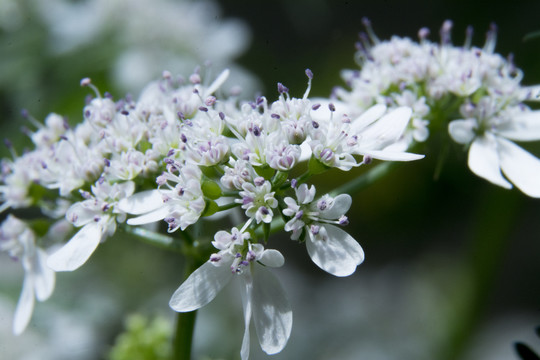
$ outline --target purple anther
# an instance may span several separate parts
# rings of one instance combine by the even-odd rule
[[[289,89],[281,83],[278,82],[277,86],[278,90],[278,92],[279,94],[288,93]]]
[[[257,137],[261,135],[261,130],[256,124],[252,129],[252,133]]]
[[[291,182],[291,188],[295,189],[297,185],[297,179],[292,179]]]
[[[201,110],[199,111],[208,112],[208,108],[204,107],[205,106],[201,106],[197,109]]]
[[[105,158],[103,159],[104,161],[104,163],[106,167],[110,167],[111,163],[109,159]]]
[[[178,117],[182,120],[186,119],[185,118],[185,115],[181,112],[179,111],[177,114]]]
[[[160,186],[165,185],[167,182],[166,176],[163,174],[161,175],[159,175],[156,179],[156,183]]]
[[[262,186],[265,182],[266,181],[264,177],[256,177],[254,180],[254,184],[257,186]]]
[[[371,156],[369,155],[364,155],[363,159],[363,163],[367,165],[371,164],[373,160]]]
[[[21,115],[23,118],[27,118],[29,117],[29,113],[27,109],[22,109],[21,111]]]
[[[312,106],[312,110],[316,111],[317,110],[320,108],[321,104],[317,103],[318,104],[315,104]]]
[[[256,105],[259,106],[263,104],[264,102],[264,97],[262,96],[258,96],[256,100]]]
[[[225,118],[225,114],[223,112],[219,112],[219,116],[221,120],[224,120]]]
[[[103,212],[107,212],[110,208],[110,204],[106,203],[104,203],[101,208],[101,209]]]
[[[9,149],[12,149],[13,148],[13,144],[12,143],[9,139],[5,138],[4,137],[4,142],[5,146]]]
[[[164,70],[162,73],[162,77],[165,79],[171,79],[172,75],[170,71]]]
[[[305,70],[305,73],[306,75],[310,80],[313,79],[313,73],[309,68]]]
[[[278,119],[280,119],[280,115],[279,114],[273,113],[272,115],[271,113],[271,118]]]
[[[269,210],[264,206],[261,206],[259,209],[259,211],[262,213],[260,214],[267,215],[269,214]]]
[[[87,191],[81,190],[80,191],[81,196],[85,199],[89,199],[91,198],[91,194]]]
[[[320,226],[316,225],[311,225],[310,230],[313,235],[318,235],[320,230]]]
[[[193,84],[197,84],[201,83],[201,78],[199,74],[195,73],[189,77],[189,81]]]
[[[430,32],[430,30],[426,27],[422,27],[418,32],[418,36],[420,40],[424,40],[425,39],[429,36]]]
[[[177,193],[179,196],[183,196],[185,192],[184,188],[182,186],[178,186]]]
[[[335,110],[335,105],[333,103],[329,103],[328,107],[331,112],[335,112],[336,108]]]
[[[219,255],[215,253],[210,255],[210,262],[214,262],[215,263],[220,261],[221,260],[221,256],[219,256]]]
[[[328,204],[327,203],[324,199],[322,199],[318,201],[317,206],[320,211],[324,211],[327,207]]]
[[[181,133],[180,138],[183,143],[187,143],[187,138],[185,134],[183,133]]]
[[[348,217],[344,215],[342,215],[338,220],[339,225],[348,225],[349,223]]]
[[[246,255],[246,260],[248,260],[250,262],[254,261],[256,258],[256,254],[251,250],[250,249]]]
[[[90,85],[91,81],[92,80],[88,77],[84,77],[86,78],[81,79],[80,84],[81,87],[84,87]]]
[[[319,127],[319,124],[315,121],[312,121],[312,126],[316,129],[320,128]]]
[[[366,17],[362,17],[361,21],[364,27],[370,27],[371,25],[371,21]]]
[[[217,100],[215,96],[209,96],[205,101],[205,105],[208,106],[212,106],[216,103],[216,99]]]
[[[94,216],[93,221],[97,223],[98,222],[99,222],[101,218],[99,217],[101,216],[96,216],[98,215]]]
[[[302,218],[303,216],[303,210],[301,210],[297,212],[295,216],[296,219],[298,220]]]

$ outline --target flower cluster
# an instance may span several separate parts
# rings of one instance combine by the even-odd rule
[[[96,93],[83,109],[83,121],[73,128],[58,114],[50,114],[43,125],[25,113],[38,129],[28,132],[35,148],[2,163],[1,210],[38,207],[51,223],[62,217],[71,225],[71,239],[49,255],[35,245],[31,220],[23,221],[9,216],[1,226],[0,248],[21,259],[26,273],[21,300],[16,312],[15,332],[20,334],[30,319],[35,298],[41,301],[50,296],[54,283],[54,271],[73,271],[86,263],[98,246],[121,228],[128,231],[139,225],[168,231],[169,245],[204,263],[183,282],[170,299],[170,308],[183,313],[204,307],[234,278],[241,282],[245,329],[241,355],[244,360],[249,356],[249,326],[253,319],[262,350],[271,355],[284,349],[292,328],[292,311],[281,284],[267,268],[284,266],[284,255],[269,246],[271,233],[285,229],[291,240],[306,244],[307,254],[319,268],[337,277],[350,276],[364,260],[363,248],[344,228],[350,222],[346,214],[352,206],[352,196],[341,192],[319,195],[310,179],[331,169],[346,171],[369,164],[375,159],[386,161],[412,161],[425,157],[410,150],[429,136],[428,126],[437,121],[447,121],[451,138],[469,146],[469,166],[477,174],[501,186],[511,187],[500,171],[521,190],[530,196],[540,196],[540,161],[509,140],[537,140],[536,113],[522,104],[533,97],[533,90],[519,86],[521,75],[511,62],[493,53],[495,32],[490,32],[484,49],[451,46],[449,39],[450,23],[443,24],[441,44],[429,43],[426,30],[420,31],[420,43],[398,38],[381,43],[366,24],[371,38],[363,37],[357,55],[363,69],[342,73],[351,90],[337,88],[332,98],[309,98],[313,73],[306,69],[308,84],[303,97],[293,97],[286,86],[278,82],[275,102],[261,95],[250,101],[241,101],[233,94],[224,96],[223,85],[230,74],[227,69],[210,82],[199,68],[186,79],[165,71],[161,79],[146,86],[137,101],[129,97],[115,101],[110,95],[102,96],[87,77],[80,82]],[[436,115],[449,106],[448,117],[459,110],[457,117],[440,119]],[[219,214],[227,216],[231,224],[215,221]]]
[[[322,269],[336,276],[351,275],[364,258],[361,246],[341,228],[348,223],[346,216],[352,201],[348,194],[316,197],[315,186],[305,183],[311,176],[333,168],[348,170],[378,158],[386,160],[415,160],[424,157],[393,148],[392,143],[401,141],[411,114],[410,108],[402,107],[389,111],[384,107],[376,106],[357,117],[337,113],[330,101],[314,102],[308,98],[313,74],[307,69],[308,88],[302,98],[293,98],[284,84],[278,84],[278,100],[271,102],[261,95],[253,101],[241,102],[235,97],[217,97],[230,72],[226,69],[211,83],[205,82],[199,70],[186,79],[176,78],[166,71],[162,79],[147,86],[137,101],[127,98],[115,101],[110,95],[102,96],[89,79],[83,79],[80,85],[89,87],[96,93],[83,110],[83,121],[72,129],[60,115],[51,114],[42,125],[33,119],[39,129],[29,135],[35,145],[34,149],[3,163],[2,210],[36,206],[51,210],[44,213],[54,217],[64,216],[77,229],[71,239],[47,258],[48,271],[73,271],[85,263],[100,243],[114,234],[119,222],[123,228],[164,221],[170,234],[179,230],[188,234],[190,226],[215,214],[227,210],[237,211],[231,232],[216,231],[212,245],[220,251],[209,256],[208,262],[192,274],[173,296],[170,307],[178,311],[190,311],[206,305],[233,276],[243,280],[246,327],[242,356],[247,358],[250,319],[253,315],[262,348],[269,353],[279,352],[286,344],[291,330],[292,312],[279,283],[263,266],[282,266],[285,260],[278,251],[262,247],[272,229],[281,226],[292,232],[291,239],[306,243],[309,256]],[[46,298],[37,292],[38,300]]]
[[[423,27],[418,33],[420,42],[415,42],[408,38],[393,37],[387,41],[380,41],[374,33],[368,20],[363,20],[368,33],[361,34],[357,47],[356,57],[361,69],[343,71],[342,75],[350,89],[337,88],[334,93],[336,107],[349,114],[358,114],[377,103],[392,108],[406,106],[412,109],[411,120],[400,145],[403,150],[429,138],[429,129],[446,125],[452,140],[469,148],[468,165],[475,174],[499,186],[511,189],[512,183],[523,192],[532,197],[540,197],[540,160],[512,142],[540,140],[540,113],[529,108],[524,102],[538,99],[538,88],[521,86],[522,73],[514,64],[510,55],[507,59],[494,52],[497,31],[494,25],[488,32],[486,42],[482,48],[471,46],[472,28],[468,27],[464,46],[454,46],[451,42],[452,21],[445,21],[440,31],[440,44],[428,40],[429,30]]]

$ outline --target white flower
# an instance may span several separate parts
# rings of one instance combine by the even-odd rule
[[[525,194],[536,198],[540,198],[540,160],[511,141],[531,141],[540,139],[540,111],[531,111],[522,107],[509,108],[499,112],[497,106],[491,99],[485,98],[479,102],[472,112],[473,118],[461,119],[450,122],[449,127],[450,136],[457,142],[463,144],[470,144],[468,158],[468,165],[472,172],[496,185],[508,189],[512,187],[510,181]],[[502,177],[501,170],[507,178]]]
[[[247,360],[249,356],[249,347],[250,339],[249,328],[252,317],[255,326],[261,348],[268,354],[275,354],[281,351],[287,343],[292,327],[292,311],[284,291],[279,282],[266,267],[281,267],[284,263],[284,257],[276,250],[265,250],[262,245],[249,242],[249,234],[233,228],[230,234],[222,230],[215,235],[214,246],[220,250],[217,254],[213,254],[208,261],[192,273],[174,293],[169,304],[172,309],[179,312],[187,312],[197,310],[212,301],[219,292],[223,288],[234,278],[242,282],[241,292],[245,323],[245,329],[241,351],[241,360]]]
[[[92,186],[92,192],[94,196],[88,193],[82,193],[88,199],[74,204],[67,210],[66,219],[78,227],[82,227],[64,246],[55,252],[48,258],[47,265],[55,271],[72,271],[77,269],[85,263],[95,250],[99,244],[114,233],[116,229],[116,218],[119,211],[115,206],[118,201],[131,195],[134,190],[134,183],[130,182],[118,183],[110,184],[103,181],[98,181],[95,186]]]
[[[254,183],[242,183],[242,190],[239,194],[243,199],[236,199],[235,202],[242,204],[242,208],[246,210],[245,212],[248,217],[254,218],[258,224],[262,221],[266,223],[271,223],[273,216],[272,208],[277,208],[278,203],[274,196],[275,192],[272,192],[272,186],[270,182],[261,177],[254,178]]]
[[[168,232],[173,232],[179,229],[184,230],[190,225],[195,223],[201,215],[206,205],[201,187],[202,173],[200,169],[195,165],[190,164],[182,166],[169,159],[168,164],[169,171],[165,172],[157,178],[158,186],[165,186],[169,189],[162,189],[143,191],[121,200],[118,204],[118,209],[123,212],[139,216],[127,220],[127,224],[132,225],[140,225],[155,222],[161,220],[165,220],[169,226]],[[175,173],[181,168],[178,174]]]
[[[282,211],[285,216],[292,217],[285,225],[285,230],[294,232],[291,238],[295,240],[299,239],[303,230],[305,233],[306,247],[313,262],[322,269],[333,275],[342,277],[351,275],[364,260],[364,253],[362,248],[355,239],[335,225],[346,225],[349,219],[344,215],[349,209],[353,200],[346,194],[341,194],[334,198],[326,195],[314,202],[315,186],[308,187],[305,183],[296,188],[296,200],[290,197],[283,199],[288,207]]]
[[[21,334],[25,329],[29,322],[33,312],[35,300],[42,301],[47,300],[53,292],[55,284],[55,272],[46,266],[47,258],[46,252],[42,249],[36,246],[34,233],[25,223],[9,214],[0,227],[0,251],[7,251],[11,257],[20,260],[25,272],[22,291],[15,312],[13,327],[13,331],[15,335]]]

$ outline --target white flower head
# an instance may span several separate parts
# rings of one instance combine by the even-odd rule
[[[221,290],[233,279],[241,280],[241,293],[244,312],[245,328],[241,351],[241,360],[247,360],[249,356],[250,333],[249,328],[252,317],[261,348],[268,354],[274,354],[280,352],[285,346],[292,330],[292,311],[284,291],[279,282],[266,267],[281,267],[284,263],[284,257],[276,250],[266,249],[260,244],[249,242],[249,235],[233,228],[231,233],[220,231],[215,236],[214,246],[220,250],[217,254],[213,254],[208,261],[191,274],[174,293],[169,303],[172,309],[179,312],[187,312],[199,309],[212,301]]]
[[[258,177],[253,180],[253,183],[244,183],[242,186],[243,191],[238,194],[243,198],[235,200],[238,203],[242,204],[242,208],[246,210],[245,212],[248,217],[255,219],[257,223],[263,222],[268,223],[272,222],[273,214],[272,209],[277,207],[278,203],[274,196],[276,194],[272,190],[272,186],[270,182],[261,177]]]
[[[168,157],[168,170],[157,178],[159,189],[140,192],[121,200],[117,207],[120,211],[138,216],[127,220],[127,225],[141,225],[163,220],[167,221],[169,233],[179,229],[184,230],[198,220],[204,211],[206,204],[201,187],[202,173],[198,166],[191,164],[182,165]]]
[[[54,289],[55,283],[55,275],[54,271],[46,266],[47,258],[46,252],[42,249],[36,246],[34,233],[24,222],[9,214],[0,227],[0,251],[8,252],[11,257],[20,261],[25,271],[22,291],[15,312],[13,327],[13,331],[15,335],[21,334],[27,326],[31,318],[33,312],[35,300],[44,301],[50,297]]]
[[[82,227],[64,246],[55,252],[48,258],[47,265],[56,271],[72,271],[77,269],[86,262],[96,249],[99,244],[116,231],[116,220],[120,216],[119,220],[123,220],[126,216],[115,206],[119,201],[128,197],[133,193],[135,186],[133,182],[115,183],[111,184],[101,178],[92,188],[92,194],[82,191],[81,192],[86,199],[80,202],[75,203],[67,210],[66,219],[77,227]]]
[[[540,139],[540,112],[530,110],[523,106],[510,107],[500,111],[500,105],[489,98],[484,98],[475,106],[470,109],[466,106],[463,110],[472,118],[455,120],[450,123],[448,128],[451,137],[458,143],[470,145],[468,156],[468,165],[472,172],[496,185],[509,189],[512,185],[509,180],[525,194],[532,197],[540,197],[540,160],[511,141],[530,141]],[[507,179],[502,174],[503,172]]]
[[[283,199],[288,207],[282,211],[284,215],[291,218],[285,225],[285,231],[292,231],[292,239],[297,241],[304,232],[308,253],[315,264],[324,270],[335,276],[350,276],[364,260],[364,252],[356,240],[336,225],[346,225],[348,220],[345,214],[350,208],[352,200],[348,194],[341,194],[334,198],[326,194],[315,202],[315,186],[308,188],[307,184],[301,184],[296,190],[296,200],[290,197]]]

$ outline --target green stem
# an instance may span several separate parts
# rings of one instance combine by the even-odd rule
[[[234,208],[240,206],[241,204],[235,202],[231,202],[233,203],[226,204],[218,207],[218,208],[216,212],[218,212]]]
[[[331,191],[330,194],[332,196],[336,196],[343,193],[352,194],[356,193],[361,190],[375,182],[386,175],[391,170],[397,166],[397,162],[384,162],[377,165],[361,175]]]
[[[177,315],[176,331],[173,340],[173,355],[172,360],[191,360],[191,353],[197,310],[189,312],[179,312]],[[194,271],[196,270],[198,264],[194,261],[190,259],[186,259],[185,272],[185,280]]]
[[[126,226],[122,229],[129,234],[136,236],[140,240],[146,243],[159,247],[163,249],[170,250],[177,252],[182,252],[182,248],[181,244],[179,240],[169,236],[151,231],[143,228],[137,227]]]

